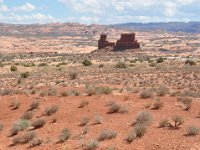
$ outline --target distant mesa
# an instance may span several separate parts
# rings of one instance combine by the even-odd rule
[[[116,50],[120,50],[131,49],[136,49],[140,48],[140,45],[136,39],[135,41],[135,33],[123,33],[122,35],[121,33],[121,38],[119,40],[118,39],[116,43],[114,42],[109,42],[107,39],[107,35],[105,34],[101,34],[100,39],[98,42],[98,49],[102,49],[108,47],[113,47],[115,51]]]

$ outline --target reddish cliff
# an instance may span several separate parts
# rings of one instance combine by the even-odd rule
[[[106,34],[102,34],[100,37],[100,40],[98,42],[98,49],[102,49],[109,46],[115,46],[115,44],[116,43],[107,41],[107,35]]]

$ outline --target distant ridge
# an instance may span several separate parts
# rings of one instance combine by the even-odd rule
[[[151,23],[133,23],[133,22],[121,24],[110,25],[111,27],[124,28],[128,29],[145,30],[160,30],[174,32],[179,32],[196,33],[200,33],[200,22],[196,22],[195,21],[191,22],[167,22]]]

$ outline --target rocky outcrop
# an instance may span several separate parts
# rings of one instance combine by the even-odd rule
[[[121,34],[121,38],[116,42],[115,49],[118,50],[131,49],[135,49],[140,48],[140,45],[136,39],[135,41],[135,33],[126,34],[128,33],[124,34]]]
[[[132,49],[136,49],[140,48],[140,45],[136,39],[135,41],[135,33],[123,33],[125,34],[121,34],[121,37],[116,43],[107,41],[107,35],[105,34],[101,34],[100,39],[98,42],[98,49],[102,49],[108,47],[109,47],[109,46],[114,48],[114,50],[119,50]]]
[[[116,45],[114,44],[116,43],[107,41],[107,35],[105,34],[101,34],[100,39],[98,42],[98,49],[102,49],[107,47],[110,46],[112,47]]]

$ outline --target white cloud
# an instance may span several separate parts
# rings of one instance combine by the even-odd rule
[[[53,16],[49,15],[42,14],[40,13],[36,13],[29,15],[18,15],[14,13],[10,13],[9,15],[5,16],[4,17],[1,13],[0,18],[0,22],[9,23],[14,23],[12,22],[16,23],[25,24],[29,23],[27,24],[32,23],[42,23],[40,24],[44,23],[55,22],[57,21]]]
[[[0,4],[0,11],[3,12],[7,12],[9,9],[6,5]]]
[[[24,4],[24,5],[16,7],[13,8],[14,11],[32,11],[36,10],[36,6],[35,6],[32,4],[27,2],[27,3]]]

